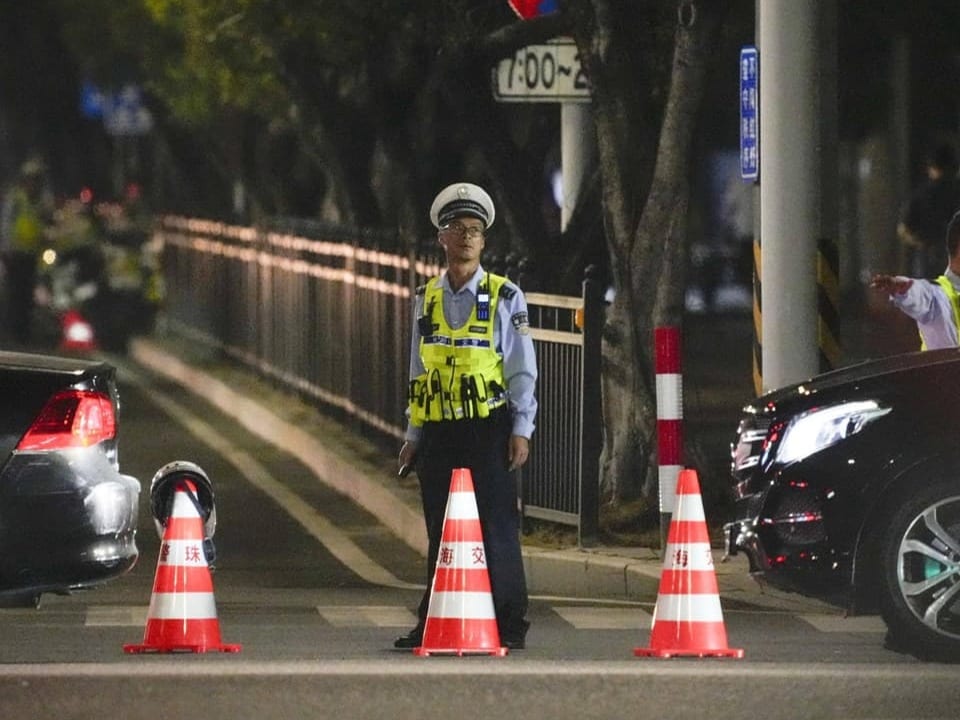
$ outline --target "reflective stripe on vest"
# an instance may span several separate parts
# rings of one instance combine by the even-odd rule
[[[423,302],[424,313],[431,316],[431,332],[420,337],[419,353],[426,372],[410,383],[409,397],[410,417],[414,425],[438,421],[488,417],[491,410],[507,403],[502,358],[494,346],[493,325],[501,287],[507,278],[487,273],[478,287],[478,297],[484,289],[489,294],[489,306],[486,320],[479,320],[475,301],[468,320],[458,330],[449,327],[443,312],[443,289],[434,277],[427,285]]]
[[[944,291],[950,303],[952,311],[952,320],[959,339],[960,337],[960,295],[947,277],[942,275],[936,278],[936,282]],[[920,331],[921,345],[921,350],[927,350],[927,346],[922,331]]]

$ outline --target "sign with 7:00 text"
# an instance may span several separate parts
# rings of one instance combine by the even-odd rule
[[[511,57],[500,61],[493,71],[493,95],[498,101],[511,102],[590,102],[590,89],[586,75],[581,66],[578,49],[572,40],[559,40],[540,45],[532,45],[521,48]]]

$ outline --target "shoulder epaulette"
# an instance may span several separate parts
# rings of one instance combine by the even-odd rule
[[[515,296],[517,292],[517,288],[511,284],[505,283],[500,286],[498,294],[501,298],[508,300],[512,300]]]

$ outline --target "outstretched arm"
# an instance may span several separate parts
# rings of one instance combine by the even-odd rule
[[[914,280],[901,276],[895,276],[883,274],[874,274],[870,281],[870,287],[887,293],[893,295],[903,295],[912,285]]]

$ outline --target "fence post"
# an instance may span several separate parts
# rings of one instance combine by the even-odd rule
[[[597,542],[599,527],[599,463],[603,445],[601,365],[602,351],[601,342],[604,319],[604,291],[597,267],[591,265],[586,270],[582,288],[582,297],[584,305],[581,380],[580,386],[581,394],[579,478],[579,517],[578,540],[580,546],[591,546]]]

